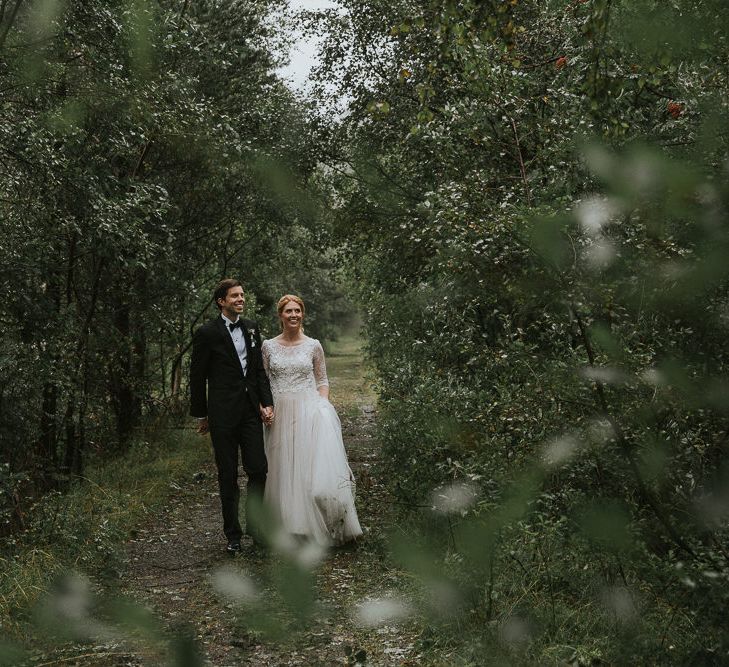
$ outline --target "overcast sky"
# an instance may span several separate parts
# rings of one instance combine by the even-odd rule
[[[315,63],[315,55],[318,43],[300,38],[295,42],[290,55],[290,64],[281,70],[281,75],[291,82],[292,87],[303,90],[311,68]],[[290,8],[295,11],[302,9],[316,10],[335,7],[336,3],[332,0],[289,0]]]

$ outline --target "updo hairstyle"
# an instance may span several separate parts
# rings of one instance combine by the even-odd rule
[[[277,303],[277,312],[280,317],[284,308],[287,303],[292,301],[299,305],[301,309],[302,321],[305,314],[305,308],[303,300],[298,296],[290,294],[286,294],[279,299]],[[283,325],[284,324],[280,323],[282,328],[283,330]],[[303,332],[303,324],[301,329]]]

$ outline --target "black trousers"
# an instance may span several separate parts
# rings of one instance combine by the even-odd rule
[[[246,513],[246,533],[258,539],[259,533],[250,517],[255,514],[255,506],[262,504],[267,472],[267,462],[264,449],[262,423],[258,412],[247,399],[238,422],[230,426],[222,426],[211,424],[211,437],[218,474],[218,479],[223,519],[223,530],[228,540],[239,540],[243,533],[239,520],[239,510],[240,490],[238,482],[238,454],[240,449],[243,468],[247,476]]]

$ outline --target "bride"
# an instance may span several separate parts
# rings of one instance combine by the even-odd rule
[[[354,504],[354,479],[348,464],[342,438],[339,418],[328,399],[329,389],[323,350],[319,341],[304,335],[302,326],[305,310],[303,301],[296,295],[283,295],[276,305],[283,333],[263,342],[262,351],[264,366],[269,377],[275,403],[275,419],[265,428],[264,437],[268,468],[264,499],[288,534],[307,536],[323,545],[340,545],[359,537],[362,533]]]

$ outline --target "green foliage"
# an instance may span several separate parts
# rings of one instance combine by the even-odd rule
[[[190,478],[208,458],[208,452],[200,444],[198,436],[191,434],[181,436],[178,430],[148,433],[149,441],[138,441],[118,460],[90,467],[85,478],[76,481],[64,495],[56,492],[46,494],[31,507],[26,515],[27,529],[4,541],[0,557],[3,567],[3,576],[0,580],[0,618],[5,636],[20,640],[27,639],[28,625],[40,600],[55,579],[60,581],[73,570],[93,575],[96,581],[112,582],[122,566],[120,560],[120,546],[148,513],[156,511],[168,497],[177,480]]]
[[[428,508],[393,536],[393,554],[423,585],[415,606],[432,627],[420,637],[424,651],[466,664],[726,663],[727,547],[727,316],[729,55],[725,40],[728,16],[720,0],[633,3],[626,0],[439,2],[341,0],[340,10],[309,17],[308,27],[326,35],[313,102],[298,100],[275,79],[268,2],[186,2],[133,2],[3,3],[0,17],[0,86],[13,94],[2,104],[0,208],[0,313],[4,334],[0,371],[0,436],[9,466],[0,472],[5,532],[23,522],[24,485],[59,486],[82,470],[89,454],[127,447],[142,422],[179,407],[190,328],[208,312],[210,287],[223,274],[242,273],[259,314],[271,316],[279,293],[298,291],[309,303],[309,333],[333,335],[332,322],[349,310],[338,289],[344,279],[356,285],[381,400],[380,435],[388,461],[384,469],[400,502]],[[273,574],[290,624],[277,622],[275,604],[247,627],[276,637],[312,618],[312,575],[295,548]],[[48,495],[33,514],[65,546],[78,538],[101,553],[119,537],[112,527],[89,534],[51,519],[58,498]],[[248,610],[246,580],[226,583]]]
[[[722,583],[729,574],[725,495],[718,491],[726,464],[726,330],[728,217],[726,107],[727,79],[726,12],[719,2],[636,3],[602,1],[484,3],[481,13],[464,3],[342,2],[346,12],[329,16],[320,92],[328,85],[347,95],[349,110],[332,136],[331,221],[348,249],[366,312],[365,330],[382,400],[380,435],[388,456],[393,489],[406,503],[433,504],[432,489],[458,483],[476,489],[479,500],[430,531],[430,557],[411,554],[414,537],[408,534],[399,553],[434,591],[445,582],[461,605],[451,639],[468,665],[486,645],[517,661],[687,662],[726,658],[728,649],[717,611],[725,605]],[[603,618],[611,618],[618,642],[606,635]],[[447,641],[444,624],[428,641]]]
[[[266,327],[273,329],[273,305],[282,292],[300,291],[308,300],[312,335],[336,334],[332,320],[346,311],[333,265],[337,253],[319,253],[326,240],[316,221],[317,199],[304,195],[318,156],[306,139],[312,125],[307,108],[274,76],[280,37],[267,17],[283,4],[229,0],[177,4],[162,1],[58,2],[4,2],[0,11],[0,87],[4,92],[0,138],[3,171],[0,183],[0,248],[4,258],[0,279],[3,350],[0,360],[0,455],[10,464],[11,486],[2,494],[3,532],[7,512],[24,512],[30,500],[47,489],[62,488],[96,455],[109,456],[128,448],[139,428],[165,414],[185,413],[186,357],[193,329],[214,312],[209,294],[222,276],[237,275],[245,282],[254,316],[264,317]]]

